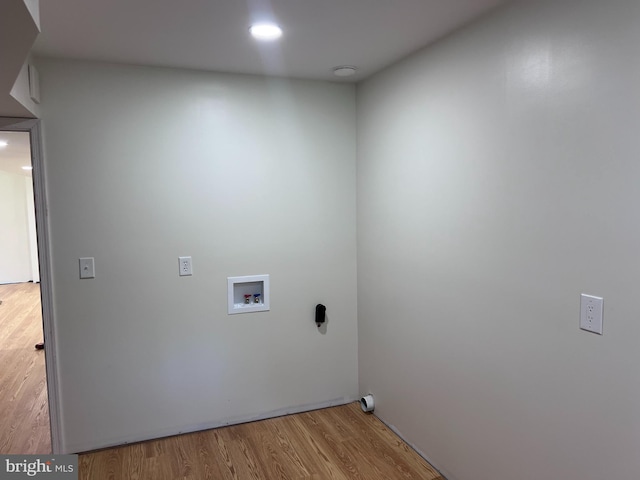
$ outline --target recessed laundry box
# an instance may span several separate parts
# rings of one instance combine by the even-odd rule
[[[265,311],[270,310],[269,287],[269,274],[265,275],[259,275],[232,277],[228,277],[228,314],[234,314]]]

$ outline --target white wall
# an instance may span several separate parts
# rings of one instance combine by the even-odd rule
[[[640,306],[637,301],[640,282],[640,161],[640,63],[638,59],[640,3],[635,1],[547,0],[515,3],[373,77],[358,88],[358,279],[360,387],[376,394],[376,412],[428,456],[452,480],[614,479],[633,480],[640,476]],[[605,297],[604,337],[578,330],[580,292]]]
[[[34,118],[39,118],[39,105],[32,100],[31,95],[29,76],[29,64],[32,63],[32,59],[30,55],[22,66],[14,84],[10,92],[11,96],[20,103],[20,105],[28,110]]]
[[[353,86],[185,71],[47,60],[39,63],[51,234],[54,303],[61,395],[64,451],[77,451],[186,431],[319,405],[344,402],[357,397],[355,182],[355,90]],[[271,312],[227,316],[227,276],[271,274]],[[95,256],[96,279],[78,280],[78,257]],[[318,301],[328,306],[329,323],[326,334],[319,333],[312,314]],[[193,256],[193,277],[178,277],[179,255]]]
[[[31,265],[28,223],[28,218],[25,177],[0,170],[0,284],[27,282],[33,279]]]

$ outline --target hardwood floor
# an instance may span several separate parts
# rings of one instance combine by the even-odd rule
[[[42,340],[42,327],[39,284],[24,283],[22,284],[0,285],[0,361],[0,453],[43,454],[51,452],[50,432],[44,357],[44,351],[35,350],[34,345]]]
[[[398,479],[445,480],[431,466],[373,415],[362,413],[358,403],[348,405],[178,436],[83,454],[79,458],[80,479],[93,480],[200,479],[271,480],[279,479],[342,480],[387,480]]]

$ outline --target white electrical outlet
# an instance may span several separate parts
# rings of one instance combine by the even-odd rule
[[[179,275],[182,276],[191,276],[192,274],[192,258],[189,256],[182,256],[184,257],[179,257]]]
[[[91,278],[95,278],[95,265],[93,257],[79,258],[80,278],[82,279]]]
[[[602,335],[603,333],[603,298],[584,294],[581,295],[580,318],[580,329]]]

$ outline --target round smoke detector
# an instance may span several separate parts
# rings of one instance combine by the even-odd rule
[[[353,66],[338,66],[333,69],[334,76],[335,75],[339,77],[346,77],[351,76],[355,74],[357,70],[357,68]]]

